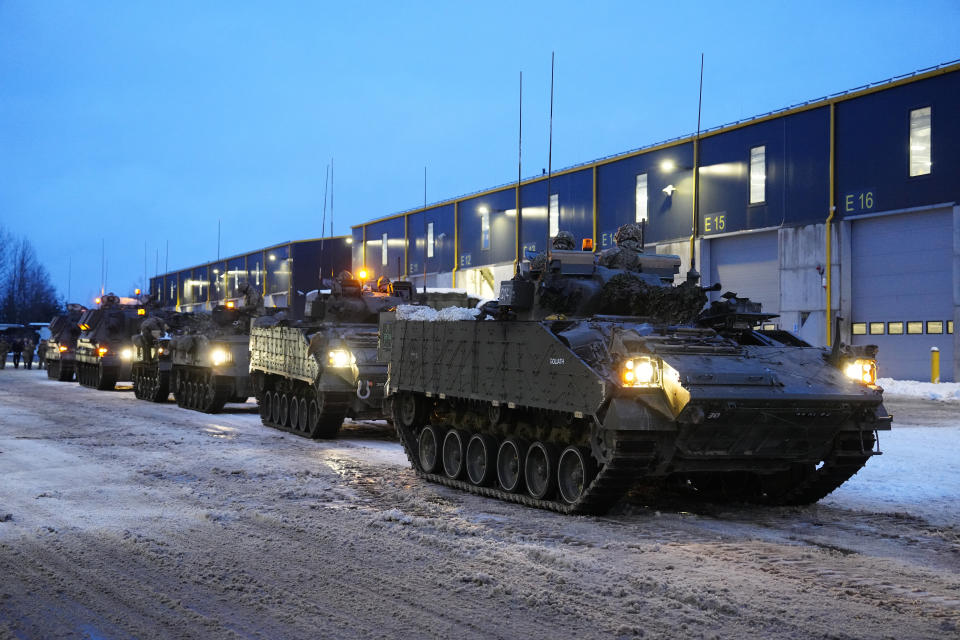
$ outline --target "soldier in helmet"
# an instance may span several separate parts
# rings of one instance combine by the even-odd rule
[[[552,239],[551,244],[552,250],[575,250],[575,239],[572,233],[565,231],[560,231]],[[542,272],[546,267],[546,253],[539,253],[531,260],[530,267],[531,271]]]
[[[23,357],[25,369],[31,370],[35,352],[35,344],[29,336],[23,340]]]
[[[640,224],[630,223],[619,227],[614,236],[616,247],[605,250],[599,254],[598,263],[602,266],[613,269],[638,270],[640,262],[639,257],[643,252],[643,230]]]

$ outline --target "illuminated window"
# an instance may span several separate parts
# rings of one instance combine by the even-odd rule
[[[766,177],[765,154],[765,146],[751,147],[750,154],[750,169],[749,173],[750,195],[750,204],[756,204],[765,202],[765,181]]]
[[[549,234],[551,238],[555,237],[559,231],[559,216],[560,212],[559,207],[559,194],[551,194],[549,201]]]
[[[388,234],[384,233],[382,236],[381,257],[383,266],[387,266],[389,262],[388,249]]]
[[[482,250],[490,250],[490,229],[489,212],[485,207],[481,212],[481,246]]]
[[[910,176],[917,176],[930,174],[932,165],[931,158],[931,107],[920,108],[910,111],[910,138],[909,142]]]
[[[885,323],[881,322],[870,322],[869,325],[869,333],[872,335],[880,335],[884,334],[885,330]]]
[[[953,334],[954,332],[954,322],[952,321],[948,321],[947,324],[947,333],[949,334]]]
[[[907,323],[907,334],[914,335],[919,334],[923,334],[923,321],[912,321]]]
[[[867,327],[866,323],[852,323],[852,335],[866,335],[867,331]]]
[[[427,257],[430,258],[434,257],[434,222],[427,223]]]
[[[763,324],[763,326],[762,327],[764,331],[772,331],[776,330],[776,325],[771,323]]]
[[[904,324],[901,320],[900,322],[889,322],[887,326],[887,333],[891,335],[902,335],[904,332]]]
[[[639,223],[648,219],[648,194],[647,173],[636,175],[636,189],[635,202],[636,206],[635,213],[635,221]]]
[[[926,330],[927,334],[944,334],[944,323],[941,321],[927,321],[926,326]]]

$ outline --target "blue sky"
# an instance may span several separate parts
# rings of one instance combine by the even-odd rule
[[[99,289],[101,241],[106,243],[109,289],[125,294],[143,279],[145,246],[148,276],[154,274],[158,249],[162,272],[168,240],[170,270],[216,258],[217,221],[222,219],[221,256],[293,239],[320,236],[325,169],[332,156],[335,164],[334,233],[346,235],[353,224],[422,205],[424,165],[428,173],[427,196],[431,203],[516,179],[518,74],[524,72],[524,176],[538,174],[547,163],[550,53],[557,53],[553,164],[557,169],[694,131],[696,124],[700,52],[704,52],[703,126],[707,128],[960,57],[955,37],[960,21],[959,2],[562,2],[232,2],[0,0],[0,224],[32,239],[61,294],[66,296],[71,261],[70,297],[87,303]]]

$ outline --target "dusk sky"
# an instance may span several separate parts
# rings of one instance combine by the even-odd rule
[[[107,289],[126,294],[143,282],[145,252],[148,277],[163,269],[168,240],[170,270],[215,259],[218,219],[222,220],[221,257],[289,240],[320,237],[326,165],[334,158],[334,234],[348,234],[351,225],[423,205],[423,169],[427,168],[427,198],[431,203],[517,179],[518,74],[523,71],[523,174],[531,177],[547,166],[550,54],[556,52],[553,167],[557,169],[695,131],[700,54],[704,52],[703,127],[708,128],[959,58],[960,2],[612,2],[353,3],[291,2],[131,2],[0,0],[0,225],[31,239],[60,292],[72,298],[89,304],[101,284],[101,240],[109,263]]]

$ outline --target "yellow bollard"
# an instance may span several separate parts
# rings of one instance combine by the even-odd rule
[[[938,347],[931,347],[931,382],[935,384],[940,382],[940,355]]]

